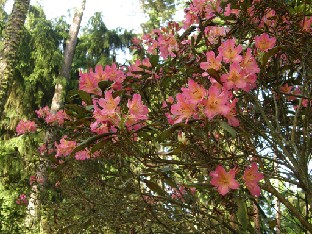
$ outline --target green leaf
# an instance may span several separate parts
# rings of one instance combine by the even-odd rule
[[[79,95],[83,102],[84,101],[87,105],[91,105],[92,103],[92,99],[90,94],[84,91],[80,90],[78,91],[77,91]]]
[[[238,220],[242,227],[241,233],[247,233],[247,229],[250,223],[249,222],[247,211],[246,203],[242,200],[241,199],[237,199],[236,201],[238,208],[236,215],[237,215]]]
[[[155,67],[158,65],[159,61],[159,55],[151,55],[151,57],[149,59],[152,66]]]
[[[229,134],[233,137],[236,137],[237,132],[236,132],[234,128],[233,128],[225,122],[224,121],[220,121],[220,125],[223,129],[229,133],[231,133]]]
[[[167,194],[163,190],[158,184],[153,182],[149,180],[143,180],[147,187],[151,190],[155,192],[159,195],[161,195],[166,196]]]
[[[172,126],[164,131],[158,136],[158,140],[159,142],[163,142],[167,139],[169,139],[174,132],[179,128],[186,127],[190,126],[184,123],[179,123],[177,124],[176,124]]]

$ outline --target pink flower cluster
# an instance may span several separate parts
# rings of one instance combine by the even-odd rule
[[[18,135],[24,134],[27,133],[35,132],[37,130],[37,126],[35,122],[34,121],[30,121],[26,120],[28,121],[21,120],[16,127],[16,131]]]
[[[116,64],[114,64],[110,66],[109,65],[105,66],[104,71],[102,66],[101,65],[97,65],[94,72],[93,73],[92,68],[89,73],[84,73],[80,71],[79,88],[79,89],[91,94],[94,94],[100,96],[102,95],[102,91],[99,86],[100,81],[108,81],[112,82],[111,87],[112,89],[119,90],[122,88],[122,84],[126,77],[124,71],[118,68]]]
[[[21,205],[27,205],[28,204],[28,200],[26,195],[24,194],[22,194],[17,198],[16,203],[16,204]]]
[[[143,78],[142,77],[142,74],[139,73],[142,72],[152,74],[152,72],[146,69],[150,69],[152,66],[148,58],[146,58],[142,60],[136,60],[134,64],[130,65],[128,69],[127,76],[135,77],[139,79]]]
[[[213,178],[209,181],[213,186],[217,187],[219,194],[223,195],[223,196],[227,194],[230,190],[231,189],[237,189],[239,188],[239,184],[237,180],[235,178],[236,172],[236,168],[230,170],[229,172],[225,171],[224,167],[220,165],[218,165],[215,171],[210,172],[210,176]],[[258,171],[258,167],[256,163],[252,163],[251,167],[246,168],[244,172],[243,179],[245,182],[245,184],[250,193],[254,196],[260,196],[260,188],[258,184],[258,182],[264,178],[263,174],[259,172]]]
[[[128,106],[128,112],[126,115],[122,115],[119,104],[120,102],[120,97],[113,98],[113,90],[109,90],[105,92],[105,98],[95,99],[93,101],[94,109],[93,116],[96,121],[91,124],[91,131],[101,134],[111,132],[116,132],[118,127],[124,127],[119,125],[124,123],[128,130],[136,130],[143,126],[142,121],[147,120],[149,111],[147,107],[142,102],[140,94],[133,94],[132,100],[128,99],[127,108]]]
[[[170,23],[168,27],[169,29],[166,28],[158,29],[153,30],[151,34],[146,34],[142,37],[143,41],[144,44],[147,45],[147,52],[151,54],[156,54],[156,49],[159,49],[160,56],[164,58],[165,59],[169,57],[176,57],[176,53],[179,49],[178,43],[174,33],[180,29],[179,24],[175,23]]]
[[[55,157],[65,157],[71,154],[72,151],[76,148],[77,144],[75,141],[71,141],[64,139],[68,136],[64,136],[60,141],[59,145],[56,141],[54,144],[57,149],[57,151]]]
[[[211,120],[217,115],[222,115],[228,119],[229,124],[234,126],[238,126],[238,121],[235,117],[235,105],[236,101],[231,99],[231,95],[228,91],[223,89],[216,84],[213,85],[207,90],[202,86],[198,84],[193,80],[189,78],[188,87],[186,88],[181,88],[182,92],[176,95],[177,103],[171,106],[171,115],[167,115],[169,123],[173,124],[181,122],[184,120],[187,122],[191,117],[197,119],[204,116]]]
[[[66,114],[64,110],[60,110],[55,113],[53,113],[51,112],[49,107],[48,106],[44,106],[46,107],[40,108],[40,109],[35,111],[38,117],[39,118],[43,118],[47,124],[52,125],[63,125],[66,119],[70,119],[67,114]]]
[[[203,0],[193,0],[190,5],[189,7],[184,10],[185,13],[183,23],[183,28],[185,29],[189,28],[192,24],[198,24],[199,22],[200,17],[207,19],[210,19],[216,16],[216,13],[221,13],[222,11],[219,0],[209,0],[211,1]]]
[[[233,126],[238,126],[239,124],[238,120],[235,116],[235,105],[237,101],[233,96],[232,92],[240,89],[247,92],[254,88],[256,84],[257,74],[260,70],[255,59],[252,55],[250,47],[246,50],[245,54],[241,55],[242,51],[242,46],[240,45],[236,46],[236,39],[227,39],[219,46],[218,50],[219,54],[216,56],[215,51],[208,51],[206,54],[206,61],[200,63],[200,67],[205,71],[202,76],[208,76],[211,83],[211,87],[207,90],[202,86],[190,78],[188,82],[188,88],[182,88],[182,93],[178,93],[176,96],[177,103],[171,106],[171,115],[167,115],[169,122],[173,124],[186,120],[186,123],[191,117],[197,119],[203,116],[207,117],[210,120],[216,116],[221,115],[228,119],[229,124]],[[229,66],[229,71],[221,75],[219,84],[214,78],[209,76],[209,70],[220,71],[222,67],[226,67]]]

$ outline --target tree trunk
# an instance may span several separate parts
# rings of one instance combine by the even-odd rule
[[[69,38],[66,42],[66,47],[65,47],[63,64],[60,73],[60,79],[65,78],[66,82],[70,80],[70,76],[72,61],[73,61],[74,53],[77,42],[77,38],[79,31],[80,25],[82,20],[83,12],[85,8],[85,6],[86,0],[82,0],[80,8],[78,8],[74,16],[73,21],[73,22],[70,27],[69,32]],[[64,82],[60,82],[55,85],[55,90],[54,95],[52,100],[51,109],[54,113],[55,112],[60,109],[60,108],[63,103],[63,97],[65,89],[64,84]]]
[[[20,43],[22,38],[23,26],[25,22],[30,3],[30,0],[15,0],[11,14],[4,30],[4,47],[2,53],[2,57],[0,57],[0,121],[3,116],[4,107],[8,97],[9,92],[14,80],[13,78],[14,70],[17,58],[17,54],[16,52]]]

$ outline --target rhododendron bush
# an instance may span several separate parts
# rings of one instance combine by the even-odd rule
[[[50,217],[52,226],[59,230],[71,223],[87,230],[133,233],[246,233],[258,233],[279,230],[288,220],[276,220],[275,212],[290,212],[295,230],[312,230],[311,218],[312,186],[309,165],[311,158],[311,77],[312,19],[302,7],[294,6],[283,1],[241,1],[193,0],[186,9],[183,23],[173,22],[135,40],[133,47],[138,59],[128,66],[117,64],[98,66],[87,71],[80,71],[79,90],[70,92],[63,110],[53,114],[47,106],[37,111],[38,118],[33,122],[22,121],[17,128],[18,134],[36,131],[48,134],[40,147],[40,159],[47,162],[46,180],[39,185],[44,205],[55,210],[56,218]],[[60,208],[72,213],[74,217],[59,213]],[[276,202],[281,204],[277,211],[271,204]],[[293,202],[296,197],[298,203]]]

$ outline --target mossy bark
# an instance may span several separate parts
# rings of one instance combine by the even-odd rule
[[[3,116],[4,107],[8,97],[11,86],[12,87],[14,80],[13,78],[14,70],[17,60],[17,50],[22,38],[23,28],[26,18],[30,3],[30,0],[15,0],[13,7],[12,12],[6,25],[4,31],[4,47],[2,52],[0,56],[0,120]]]

